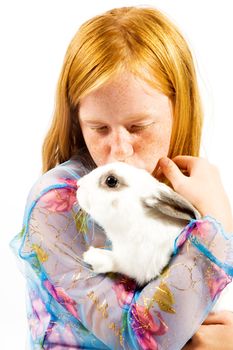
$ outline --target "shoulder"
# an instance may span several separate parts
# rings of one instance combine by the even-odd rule
[[[89,172],[95,167],[94,163],[88,162],[88,158],[74,156],[69,160],[59,165],[40,176],[31,188],[28,195],[27,200],[25,215],[27,215],[29,210],[33,207],[39,199],[47,194],[55,191],[51,190],[62,190],[66,189],[69,190],[76,191],[77,186],[76,184],[78,179],[83,176]]]

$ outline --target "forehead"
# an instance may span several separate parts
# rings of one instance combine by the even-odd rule
[[[79,116],[81,120],[85,120],[97,121],[111,118],[111,116],[121,118],[128,121],[139,118],[144,118],[160,109],[168,106],[169,102],[168,97],[161,92],[150,85],[143,80],[134,76],[131,74],[127,74],[110,82],[109,82],[86,95],[80,99],[79,108]]]

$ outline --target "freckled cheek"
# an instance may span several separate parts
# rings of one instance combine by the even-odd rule
[[[149,134],[141,140],[141,142],[137,144],[137,148],[135,145],[135,154],[137,155],[137,159],[139,159],[143,160],[144,165],[143,166],[148,172],[152,174],[157,165],[158,162],[161,157],[169,155],[168,154],[170,143],[170,134],[169,130],[165,130],[161,129],[161,131],[155,133]]]
[[[98,137],[98,135],[92,136],[94,135],[89,135],[85,140],[86,144],[90,154],[97,166],[103,165],[105,164],[107,155],[109,151],[109,145],[104,141],[102,137]]]
[[[170,143],[170,130],[161,128],[160,130],[156,130],[156,132],[147,132],[149,133],[143,135],[143,139],[141,139],[136,143],[134,148],[136,153],[144,154],[144,155],[149,157],[151,156],[155,157],[156,155],[160,156],[164,156],[168,154],[169,147]]]

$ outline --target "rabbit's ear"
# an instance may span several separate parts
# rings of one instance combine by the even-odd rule
[[[169,188],[163,189],[164,188],[159,188],[156,194],[146,198],[142,200],[144,207],[150,208],[154,211],[165,215],[171,217],[178,219],[188,220],[195,219],[200,219],[201,215],[200,214],[195,207],[184,198],[173,190]]]

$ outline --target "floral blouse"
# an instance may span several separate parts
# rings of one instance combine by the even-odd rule
[[[210,217],[190,221],[177,238],[174,244],[174,253],[168,265],[158,278],[139,288],[133,279],[115,273],[95,274],[83,260],[82,255],[90,245],[105,249],[111,249],[111,242],[107,240],[105,233],[102,228],[95,223],[92,218],[82,211],[76,201],[76,181],[92,169],[81,158],[73,157],[68,161],[57,166],[40,177],[29,193],[21,232],[12,240],[11,244],[27,281],[27,310],[29,327],[30,349],[68,350],[79,349],[109,349],[180,350],[197,330],[219,297],[220,293],[231,280],[233,275],[233,237],[225,234],[220,224]]]

